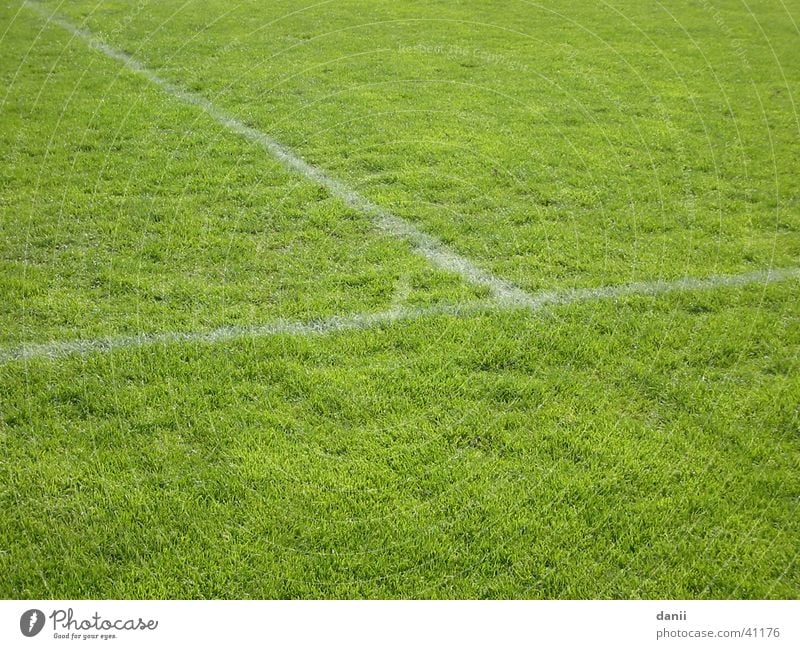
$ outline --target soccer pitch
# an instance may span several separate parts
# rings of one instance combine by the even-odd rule
[[[800,8],[780,0],[580,1],[407,1],[7,1],[0,8],[0,592],[3,598],[183,599],[188,598],[800,598],[800,312]]]

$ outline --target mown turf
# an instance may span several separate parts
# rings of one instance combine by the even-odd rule
[[[635,279],[746,271],[770,265],[793,265],[800,255],[798,158],[800,122],[796,108],[800,71],[795,55],[800,14],[786,2],[756,1],[642,3],[635,0],[587,5],[581,0],[549,3],[359,0],[313,3],[211,0],[198,7],[182,2],[145,3],[140,11],[128,4],[87,1],[64,4],[48,2],[169,78],[202,93],[455,246],[461,252],[527,288],[611,283]]]
[[[5,597],[714,597],[797,597],[799,581],[798,352],[798,289],[797,285],[577,306],[534,317],[526,313],[435,319],[325,338],[278,337],[218,346],[187,345],[142,349],[67,361],[14,364],[1,368],[4,403],[0,562]]]
[[[84,356],[0,363],[0,596],[30,598],[506,597],[793,598],[800,597],[800,284],[790,282],[585,302],[538,312],[492,309],[465,317],[440,316],[328,336],[272,336],[219,344],[159,344]],[[799,266],[796,9],[783,3],[427,2],[336,0],[304,8],[293,2],[169,2],[44,2],[178,84],[202,94],[499,275],[531,290]],[[413,255],[406,244],[377,235],[367,220],[213,122],[14,2],[0,6],[0,345],[146,332],[195,331],[437,303],[461,303],[486,295]]]
[[[16,18],[4,37],[0,73],[4,81],[2,141],[0,243],[0,344],[158,331],[195,330],[288,318],[302,319],[383,309],[400,300],[405,305],[421,305],[443,300],[455,301],[480,295],[449,274],[430,267],[399,242],[377,235],[366,216],[353,212],[318,187],[282,170],[261,148],[234,136],[197,110],[182,105],[53,26],[37,39],[42,21],[27,13]]]

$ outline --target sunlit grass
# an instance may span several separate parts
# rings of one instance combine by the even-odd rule
[[[590,301],[533,312],[495,309],[461,316],[432,316],[334,335],[245,338],[224,344],[172,343],[62,358],[0,364],[0,591],[6,598],[428,598],[796,598],[800,593],[800,381],[800,287],[789,282]],[[604,3],[367,2],[348,0],[302,10],[296,3],[45,3],[183,87],[202,94],[486,269],[530,291],[798,266],[799,245],[795,38],[790,8],[762,2],[739,5]],[[368,220],[222,127],[12,2],[0,8],[0,182],[0,346],[140,333],[199,330],[481,300],[486,294],[414,255],[407,244],[377,233]]]

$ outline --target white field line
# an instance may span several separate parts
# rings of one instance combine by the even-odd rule
[[[241,339],[281,335],[323,335],[346,331],[361,330],[403,321],[438,315],[462,316],[476,313],[518,309],[534,311],[553,305],[566,305],[579,302],[635,296],[653,296],[665,293],[743,286],[750,284],[763,285],[800,278],[800,267],[755,272],[738,275],[714,276],[702,279],[686,278],[673,281],[638,282],[613,286],[545,291],[534,294],[523,304],[510,302],[500,305],[495,301],[474,301],[459,305],[438,305],[420,308],[397,308],[370,314],[366,313],[334,317],[305,323],[280,320],[270,324],[221,328],[205,332],[168,332],[96,339],[26,344],[16,348],[0,349],[0,364],[16,361],[25,361],[40,358],[57,358],[70,355],[87,355],[92,353],[162,344],[183,343],[219,343]]]
[[[471,284],[488,288],[494,298],[504,302],[523,303],[531,297],[520,289],[480,268],[464,257],[448,249],[438,240],[422,231],[413,224],[391,213],[329,175],[322,169],[308,163],[297,154],[262,132],[248,125],[217,107],[201,95],[185,90],[162,78],[135,59],[103,42],[91,33],[48,11],[34,2],[27,1],[24,5],[34,10],[49,23],[55,24],[86,43],[92,48],[121,63],[128,69],[142,76],[176,99],[201,109],[216,121],[231,131],[258,145],[287,168],[324,187],[333,195],[350,207],[370,217],[377,228],[388,235],[407,241],[416,253],[422,256],[435,266],[457,274]]]
[[[566,304],[582,301],[641,295],[657,295],[669,292],[699,290],[743,286],[751,284],[768,284],[800,278],[800,268],[788,268],[784,269],[772,269],[735,275],[717,275],[704,278],[687,277],[674,280],[662,280],[638,282],[593,288],[581,288],[545,291],[530,295],[530,303],[523,306],[534,309],[550,304]]]
[[[284,335],[320,335],[372,328],[400,321],[445,314],[457,315],[490,309],[494,303],[489,301],[475,301],[460,305],[445,304],[419,308],[397,308],[375,313],[359,313],[347,316],[337,316],[305,322],[281,320],[261,325],[224,327],[204,332],[170,332],[66,341],[58,341],[36,344],[26,344],[16,348],[0,349],[0,364],[16,360],[29,360],[37,358],[57,358],[70,355],[86,355],[96,352],[107,352],[119,349],[177,343],[220,343],[240,339]]]

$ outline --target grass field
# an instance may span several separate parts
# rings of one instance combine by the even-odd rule
[[[0,597],[16,598],[800,598],[800,272],[800,8],[777,0],[713,0],[580,2],[351,0],[302,1],[8,1],[0,12]]]

